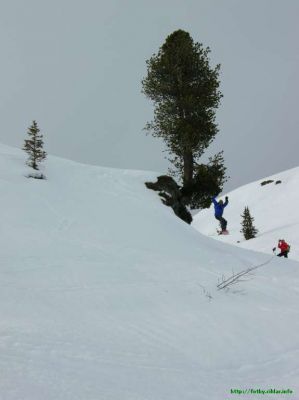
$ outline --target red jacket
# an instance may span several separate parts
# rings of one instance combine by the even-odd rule
[[[289,249],[289,245],[283,240],[282,240],[278,242],[278,248],[282,251],[280,252],[288,251]]]

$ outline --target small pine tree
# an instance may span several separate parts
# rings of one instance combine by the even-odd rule
[[[35,119],[32,124],[28,129],[29,139],[26,139],[24,145],[23,150],[26,151],[29,156],[26,164],[36,170],[38,170],[38,164],[43,161],[46,157],[46,153],[43,149],[43,137],[37,124]]]
[[[254,227],[253,223],[254,219],[250,214],[249,208],[247,207],[246,206],[243,213],[241,216],[243,219],[241,223],[242,227],[241,231],[239,232],[243,233],[245,239],[248,240],[256,237],[256,235],[258,232],[258,230]]]

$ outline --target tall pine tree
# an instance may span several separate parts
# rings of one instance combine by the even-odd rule
[[[219,89],[219,76],[220,64],[213,69],[209,64],[210,48],[203,48],[202,44],[194,42],[189,33],[182,30],[178,30],[169,35],[157,54],[153,55],[147,62],[147,76],[142,80],[143,93],[155,103],[154,120],[146,125],[146,130],[151,131],[153,136],[162,138],[166,144],[169,154],[169,161],[173,164],[172,174],[178,176],[183,185],[183,192],[189,199],[189,205],[193,203],[192,198],[197,197],[197,203],[201,203],[198,197],[207,195],[206,188],[210,197],[220,192],[226,179],[225,170],[221,153],[216,156],[216,161],[204,168],[202,164],[198,164],[198,160],[213,140],[218,131],[215,121],[215,112],[219,105],[222,95]],[[217,168],[217,177],[214,181],[213,187],[209,188],[206,184],[202,184],[201,175],[212,174]]]
[[[26,139],[24,145],[23,149],[27,152],[28,156],[27,165],[31,167],[36,170],[40,169],[39,168],[39,164],[45,159],[47,154],[43,149],[43,137],[37,124],[35,120],[34,120],[31,125],[28,129],[27,133],[30,139]]]
[[[251,215],[248,206],[246,206],[242,215],[241,216],[243,219],[241,223],[242,227],[242,228],[240,232],[243,233],[244,238],[247,240],[254,238],[255,238],[258,231],[254,226],[253,223],[254,219]]]

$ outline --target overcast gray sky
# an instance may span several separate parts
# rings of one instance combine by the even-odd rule
[[[298,48],[299,28],[299,0],[293,0],[57,0],[0,0],[1,89],[0,94],[0,142],[22,148],[28,126],[36,119],[45,137],[45,149],[48,153],[87,163],[124,168],[145,169],[167,172],[168,163],[164,158],[162,142],[144,134],[143,127],[153,116],[153,106],[141,92],[141,80],[146,74],[146,60],[156,53],[170,33],[179,28],[189,32],[194,40],[211,47],[211,65],[221,64],[221,89],[224,95],[221,106],[217,112],[217,120],[220,131],[206,155],[223,150],[230,177],[226,190],[270,174],[299,165],[298,150],[299,95],[298,86],[299,56]]]

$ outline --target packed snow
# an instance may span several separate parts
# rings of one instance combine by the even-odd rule
[[[299,263],[239,248],[208,238],[174,216],[172,210],[163,205],[155,192],[146,189],[144,182],[155,179],[156,174],[139,171],[118,170],[85,165],[49,156],[44,167],[45,180],[27,178],[28,170],[24,165],[26,158],[22,151],[2,145],[0,151],[1,262],[0,321],[0,399],[7,400],[207,400],[232,399],[240,397],[231,390],[293,390],[293,395],[268,395],[266,399],[297,398],[299,387]],[[217,290],[217,284],[225,277],[259,264],[255,272],[226,290]],[[258,228],[262,229],[262,223],[256,218]],[[230,208],[235,208],[232,194]],[[274,208],[280,204],[274,199]]]
[[[204,210],[198,213],[194,218],[193,227],[202,233],[206,235],[237,246],[270,254],[275,246],[278,251],[277,245],[279,239],[285,239],[291,247],[289,258],[299,260],[299,187],[299,168],[297,167],[274,175],[246,185],[228,193],[229,200],[229,204],[224,210],[223,216],[228,222],[228,229],[230,234],[227,236],[219,236],[216,231],[219,227],[219,223],[214,217],[214,209],[213,204],[208,210]],[[245,206],[249,207],[250,213],[254,220],[253,224],[259,231],[255,239],[245,240],[241,232],[241,214],[243,214]],[[224,196],[218,198],[224,200]]]

